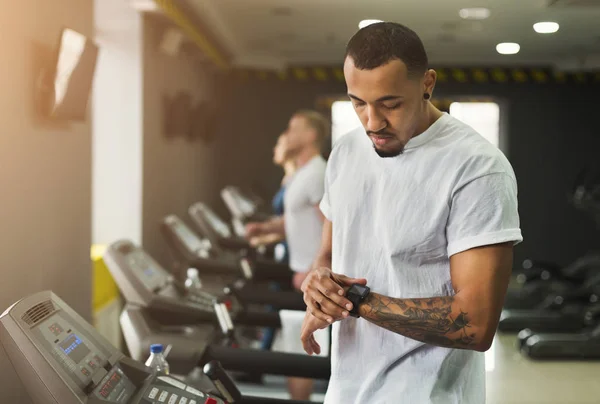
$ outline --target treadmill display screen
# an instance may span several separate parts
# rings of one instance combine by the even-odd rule
[[[74,334],[70,334],[67,338],[60,343],[59,346],[68,357],[78,364],[91,352],[78,336]]]
[[[218,232],[221,237],[230,237],[231,235],[229,229],[225,223],[221,221],[221,220],[214,212],[207,208],[205,208],[204,211],[205,216],[211,224],[214,230]]]
[[[202,241],[183,224],[181,223],[177,223],[175,228],[177,232],[181,238],[191,251],[195,251],[203,249]]]

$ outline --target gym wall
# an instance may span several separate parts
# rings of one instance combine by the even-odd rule
[[[163,112],[163,99],[165,95],[172,96],[181,90],[191,94],[193,105],[207,96],[205,79],[200,68],[183,51],[174,56],[170,56],[160,51],[158,44],[164,31],[162,23],[150,17],[144,17],[143,77],[144,111],[143,126],[143,196],[142,241],[145,249],[162,264],[168,266],[170,262],[166,241],[159,230],[159,223],[166,215],[175,214],[187,222],[188,218],[187,210],[194,202],[203,201],[210,203],[219,198],[216,186],[217,173],[215,169],[217,162],[217,155],[211,147],[199,139],[191,141],[181,136],[167,137],[163,130],[165,116]]]
[[[519,206],[524,242],[515,249],[515,264],[519,266],[524,258],[549,259],[565,264],[597,245],[598,235],[594,225],[584,213],[577,211],[568,204],[566,195],[583,163],[597,161],[600,142],[596,127],[597,91],[598,86],[567,81],[538,83],[530,81],[526,83],[513,82],[480,84],[471,82],[461,83],[439,83],[433,98],[446,98],[458,96],[481,96],[497,98],[503,105],[504,125],[508,146],[508,156],[516,172],[519,188]],[[318,97],[344,95],[346,91],[344,83],[337,80],[266,80],[258,78],[239,82],[235,93],[227,104],[227,116],[235,110],[235,119],[222,118],[219,127],[218,153],[224,157],[219,160],[220,185],[259,182],[272,196],[278,188],[282,172],[271,164],[273,146],[278,135],[286,126],[289,116],[299,108],[314,108]]]
[[[34,119],[32,109],[34,82],[34,43],[51,50],[56,46],[61,28],[67,26],[89,36],[93,35],[93,5],[92,1],[70,0],[39,1],[24,0],[4,3],[0,15],[0,61],[0,87],[3,94],[0,103],[0,312],[23,296],[42,290],[51,289],[86,319],[91,322],[90,239],[91,235],[91,122],[71,124],[67,127],[39,126]],[[9,364],[5,354],[0,348],[0,389],[2,402],[20,404],[30,403],[28,396],[21,390],[19,380]]]

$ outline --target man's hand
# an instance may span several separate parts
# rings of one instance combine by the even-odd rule
[[[245,237],[249,240],[255,237],[257,237],[263,234],[263,223],[257,222],[250,222],[245,225]]]
[[[344,297],[346,288],[356,283],[366,285],[367,279],[350,278],[344,275],[333,273],[330,268],[321,267],[310,272],[303,283],[301,289],[304,294],[304,300],[307,306],[307,311],[318,319],[329,323],[346,318],[349,314],[349,310],[352,310],[352,303]]]
[[[314,354],[320,354],[321,350],[320,345],[316,341],[314,337],[314,332],[320,329],[324,329],[328,327],[329,323],[325,321],[320,320],[312,315],[307,311],[303,322],[301,335],[301,339],[303,347],[307,354],[311,355]]]
[[[308,275],[309,272],[295,272],[292,279],[293,288],[297,290],[301,290],[302,285],[304,281]]]

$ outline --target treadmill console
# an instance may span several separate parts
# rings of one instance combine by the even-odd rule
[[[241,218],[251,217],[255,212],[257,208],[254,202],[247,198],[243,196],[240,190],[237,187],[229,186],[224,188],[221,192],[222,198],[234,217]]]
[[[31,399],[37,404],[113,403],[118,404],[157,403],[184,404],[225,403],[220,398],[194,388],[162,373],[157,374],[151,369],[126,357],[114,347],[89,324],[53,293],[48,291],[35,294],[14,304],[0,316],[0,341]]]
[[[178,217],[174,215],[171,215],[165,218],[164,223],[165,226],[180,242],[184,244],[186,249],[201,258],[209,258],[211,254],[211,250],[212,246],[209,240],[200,238]]]
[[[194,215],[198,215],[202,217],[203,221],[209,225],[220,237],[225,238],[229,238],[233,236],[230,229],[226,222],[216,215],[213,210],[203,203],[200,202],[195,204],[192,208],[192,212]]]
[[[135,276],[148,290],[158,291],[164,287],[171,280],[172,276],[151,257],[142,250],[130,244],[124,244],[119,246],[118,250],[122,255],[127,266]]]
[[[155,296],[181,303],[188,303],[197,310],[203,310],[209,313],[214,313],[215,296],[199,291],[192,294],[186,294],[184,288],[175,286],[175,279],[166,270],[141,248],[128,241],[118,241],[109,247],[105,259],[108,267],[127,301],[132,301],[130,291],[134,290],[145,297],[146,301],[142,302],[142,306],[150,306],[150,300]]]

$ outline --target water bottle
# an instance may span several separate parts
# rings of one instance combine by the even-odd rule
[[[189,291],[187,292],[193,293],[198,291],[202,289],[202,284],[200,280],[198,270],[195,268],[188,268],[187,273],[187,278],[185,282],[185,288]]]
[[[145,365],[159,372],[162,372],[168,375],[170,370],[168,362],[167,362],[163,353],[163,344],[152,344],[150,347],[150,356],[146,361]]]

